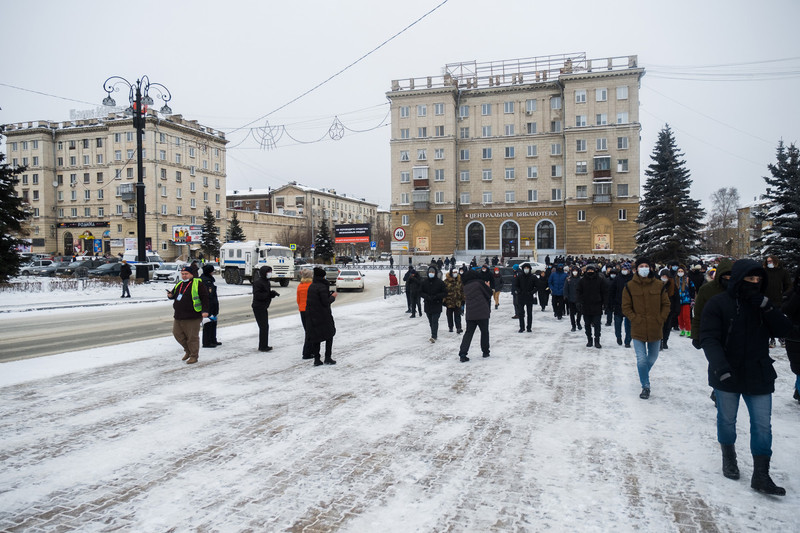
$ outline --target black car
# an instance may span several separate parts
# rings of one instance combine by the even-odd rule
[[[89,277],[119,277],[122,265],[122,262],[114,262],[112,263],[108,263],[101,265],[97,268],[89,269],[88,272]]]
[[[503,285],[502,292],[510,292],[511,290],[515,272],[513,268],[505,267],[498,267],[503,281]]]
[[[55,271],[55,275],[60,276],[69,276],[84,277],[88,276],[88,271],[91,269],[96,268],[107,262],[103,259],[99,258],[97,259],[90,259],[79,261],[75,261],[67,263],[63,263],[62,266],[57,267]]]
[[[59,267],[70,265],[70,261],[54,261],[48,266],[34,268],[31,272],[32,275],[51,277],[55,275],[56,271]]]
[[[336,257],[336,263],[339,264],[350,264],[354,262],[352,257],[343,255],[341,255]]]

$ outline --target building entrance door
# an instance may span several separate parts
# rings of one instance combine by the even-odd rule
[[[518,257],[519,235],[519,227],[514,223],[509,221],[504,223],[501,229],[502,251],[503,257]]]

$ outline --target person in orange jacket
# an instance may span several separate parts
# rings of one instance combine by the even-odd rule
[[[301,320],[304,330],[304,343],[302,351],[302,359],[313,359],[315,355],[311,354],[310,344],[307,333],[306,314],[306,309],[308,289],[311,284],[313,276],[313,272],[308,269],[304,269],[301,271],[300,282],[297,288],[296,295],[297,302]]]

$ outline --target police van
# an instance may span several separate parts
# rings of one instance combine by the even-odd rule
[[[252,282],[258,270],[265,265],[272,267],[272,274],[271,279],[279,282],[282,287],[286,287],[295,274],[294,253],[290,248],[274,243],[262,243],[258,241],[249,241],[245,242],[232,242],[224,243],[220,249],[220,265],[223,279],[229,284],[241,284],[246,280]]]

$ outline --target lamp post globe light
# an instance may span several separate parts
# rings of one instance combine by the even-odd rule
[[[137,217],[137,237],[138,241],[136,274],[136,278],[148,281],[149,277],[146,263],[148,262],[146,245],[145,200],[145,190],[143,164],[143,134],[145,127],[147,107],[153,105],[153,100],[149,93],[152,89],[158,98],[165,102],[159,113],[165,115],[172,114],[172,109],[167,105],[172,96],[170,92],[163,84],[150,82],[149,77],[145,75],[133,83],[119,76],[111,76],[102,84],[108,95],[103,100],[103,105],[115,107],[116,103],[110,93],[119,91],[120,86],[128,88],[130,107],[124,112],[133,116],[133,125],[136,131],[137,153],[136,213]]]

